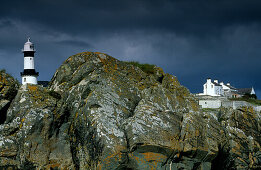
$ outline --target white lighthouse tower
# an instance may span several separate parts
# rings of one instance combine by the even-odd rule
[[[22,51],[24,54],[24,70],[25,71],[21,72],[22,82],[23,85],[28,83],[33,84],[37,84],[37,78],[39,74],[39,73],[35,71],[34,64],[34,54],[36,51],[34,50],[34,46],[32,42],[30,42],[30,38],[28,38],[28,40],[24,45],[24,47]]]

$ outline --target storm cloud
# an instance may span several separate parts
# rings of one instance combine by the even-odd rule
[[[85,51],[97,51],[106,53],[120,60],[132,60],[159,65],[166,72],[176,75],[183,85],[189,88],[191,92],[201,92],[203,83],[207,77],[215,78],[225,82],[229,82],[236,87],[249,87],[253,86],[261,98],[261,83],[259,79],[261,71],[260,63],[261,49],[261,0],[215,0],[211,1],[203,0],[130,0],[98,0],[94,1],[82,0],[44,0],[26,1],[15,0],[1,2],[0,11],[0,68],[4,68],[15,77],[20,80],[19,73],[23,68],[23,56],[20,52],[27,37],[31,38],[36,47],[36,68],[40,73],[39,80],[50,80],[55,71],[65,59],[74,54]]]

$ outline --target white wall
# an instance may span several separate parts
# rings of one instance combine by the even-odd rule
[[[204,108],[220,108],[221,106],[221,101],[219,100],[199,100],[199,105],[203,106],[201,107]]]
[[[34,57],[24,57],[24,69],[34,69]]]
[[[223,86],[214,86],[215,90],[214,89],[215,93],[214,91],[215,95],[223,95],[224,93],[222,87]]]
[[[214,83],[212,83],[211,79],[207,79],[207,81],[203,86],[203,94],[206,95],[215,96],[219,96],[224,95],[224,90],[223,92],[222,86],[215,86]],[[215,80],[216,82],[218,81],[216,80]]]
[[[37,84],[37,77],[35,76],[23,76],[22,79],[22,83],[23,85],[28,83],[33,84]]]
[[[217,94],[215,92],[215,87],[213,83],[212,84],[211,79],[208,79],[206,83],[204,85],[204,93],[205,95],[216,96]]]
[[[222,82],[219,84],[223,86],[221,87],[225,90],[229,90],[231,89]]]
[[[249,107],[253,107],[254,110],[260,112],[261,110],[261,106],[256,106],[250,103],[243,101],[229,101],[213,100],[199,100],[199,105],[203,108],[212,108],[216,109],[221,107],[221,106],[226,108],[230,107],[234,109],[235,109],[245,106]]]
[[[29,39],[28,42],[27,41],[24,45],[24,47],[23,51],[35,51],[34,48],[34,47],[33,43],[29,42]]]

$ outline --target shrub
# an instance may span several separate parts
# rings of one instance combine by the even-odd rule
[[[231,98],[228,100],[235,101],[245,101],[249,103],[257,105],[261,105],[261,100],[258,100],[254,98],[250,98],[243,97],[239,98]]]
[[[243,98],[248,99],[257,99],[257,96],[255,94],[251,94],[247,93],[243,95]]]
[[[155,72],[154,68],[155,66],[156,65],[146,64],[142,64],[136,61],[128,61],[130,62],[125,62],[125,63],[138,67],[144,72],[148,74],[154,74]]]
[[[1,69],[0,72],[1,73],[6,73],[6,70],[5,69]]]

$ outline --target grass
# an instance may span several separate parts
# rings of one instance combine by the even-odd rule
[[[146,64],[142,64],[136,61],[127,61],[129,62],[124,62],[124,63],[132,65],[138,67],[144,72],[148,74],[154,74],[155,72],[154,67],[156,66],[154,65],[144,63]]]
[[[211,112],[212,110],[212,112],[220,110],[218,109],[220,108],[214,109],[216,108],[202,108],[202,111],[209,112]]]
[[[235,101],[245,101],[252,104],[257,105],[261,105],[261,100],[256,99],[252,98],[246,98],[243,97],[239,98],[231,98],[228,100]]]
[[[6,70],[5,69],[1,69],[0,72],[1,73],[6,73]]]

